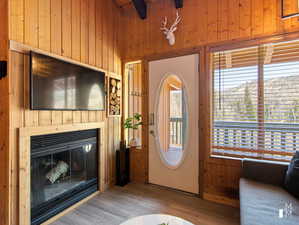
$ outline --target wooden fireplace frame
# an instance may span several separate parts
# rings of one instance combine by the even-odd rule
[[[105,161],[105,157],[107,157],[106,132],[106,123],[104,120],[103,122],[74,124],[70,125],[60,126],[31,127],[21,128],[19,130],[19,144],[20,148],[19,155],[20,164],[19,171],[19,214],[19,224],[24,225],[31,225],[31,212],[30,185],[31,187],[30,166],[31,161],[30,158],[30,149],[31,151],[30,140],[31,136],[52,134],[59,133],[76,131],[92,129],[100,129],[98,146],[100,150],[98,155],[99,167],[99,191],[98,191],[65,210],[60,213],[42,224],[44,225],[49,224],[73,209],[85,202],[92,197],[102,192],[108,188],[108,187],[105,181],[105,174],[106,168]]]

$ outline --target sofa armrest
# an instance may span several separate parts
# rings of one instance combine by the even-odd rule
[[[283,185],[286,172],[288,168],[288,163],[269,161],[258,160],[248,159],[244,159],[242,162],[242,177],[264,183],[275,185]]]

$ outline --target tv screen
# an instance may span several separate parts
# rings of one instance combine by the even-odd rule
[[[36,110],[105,110],[105,73],[63,61],[44,55],[32,52],[31,53],[31,109]]]

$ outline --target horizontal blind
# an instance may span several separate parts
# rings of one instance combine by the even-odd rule
[[[279,43],[256,46],[252,47],[220,52],[216,52],[212,54],[213,78],[213,122],[212,126],[213,138],[212,154],[236,157],[246,157],[267,159],[283,161],[288,161],[295,151],[299,149],[299,50],[299,41],[292,41]]]

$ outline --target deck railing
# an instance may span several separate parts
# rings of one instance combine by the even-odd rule
[[[169,124],[170,132],[170,145],[178,145],[178,146],[182,145],[183,129],[183,122],[182,118],[170,118],[170,126]]]
[[[214,147],[214,151],[223,152],[242,151],[248,153],[254,153],[258,154],[259,149],[263,153],[277,155],[290,156],[297,150],[299,150],[299,124],[283,123],[264,123],[262,129],[258,127],[258,123],[252,122],[215,121],[213,126],[214,138],[213,143]],[[251,149],[257,151],[250,151]],[[222,148],[218,146],[224,146]]]

